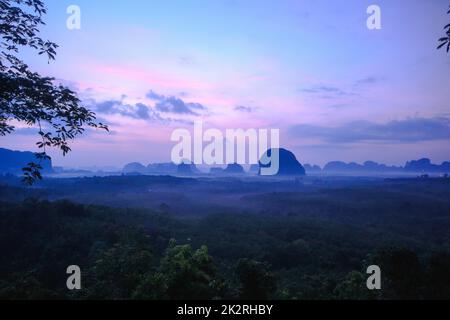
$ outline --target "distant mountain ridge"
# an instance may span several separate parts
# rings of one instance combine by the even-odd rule
[[[278,175],[298,175],[323,173],[332,174],[360,174],[369,173],[373,174],[394,173],[420,173],[425,174],[429,173],[442,174],[450,174],[450,162],[446,161],[441,164],[433,164],[430,159],[426,158],[409,161],[403,166],[391,166],[371,161],[367,161],[362,164],[352,162],[348,163],[340,161],[332,161],[328,163],[322,168],[318,165],[306,164],[302,165],[293,153],[285,149],[279,149],[280,159],[280,169]],[[186,165],[181,168],[172,163],[164,164],[154,164],[147,167],[138,163],[131,163],[124,167],[124,173],[157,174],[171,174],[182,173],[187,174],[198,172],[190,167],[194,165]],[[248,172],[243,171],[242,166],[230,165],[226,169],[211,167],[210,174],[233,174],[240,173],[258,174],[261,164],[251,166]],[[270,157],[271,150],[266,152]]]
[[[404,169],[407,171],[420,172],[427,172],[431,173],[435,172],[440,173],[450,173],[450,162],[446,161],[444,162],[440,165],[432,164],[430,160],[431,159],[425,158],[419,160],[407,162]]]
[[[352,162],[350,163],[346,163],[338,161],[329,162],[324,168],[323,171],[328,172],[387,172],[396,172],[404,170],[402,167],[389,166],[371,161],[366,161],[363,165]]]
[[[126,164],[122,170],[124,174],[153,174],[168,175],[177,173],[178,166],[173,163],[161,163],[149,164],[146,166],[138,162],[133,162],[133,163]]]
[[[186,176],[197,174],[199,173],[199,171],[196,166],[196,165],[192,163],[189,161],[183,161],[183,162],[177,165],[177,174],[179,174],[184,176],[188,175]]]
[[[178,165],[171,163],[160,163],[150,164],[146,166],[141,163],[137,162],[131,162],[133,163],[126,164],[122,170],[123,173],[129,175],[175,175],[173,174],[190,175],[195,174],[199,172],[195,165],[187,162],[184,162]]]
[[[18,175],[22,174],[22,169],[32,162],[36,163],[40,163],[43,169],[42,173],[52,173],[52,164],[51,160],[43,160],[41,161],[36,158],[35,153],[31,152],[14,151],[8,149],[0,148],[0,174],[13,174]]]
[[[372,161],[367,161],[362,164],[352,162],[348,163],[340,161],[332,161],[328,163],[322,168],[320,166],[309,164],[301,164],[293,153],[285,149],[279,149],[280,159],[280,170],[278,175],[299,175],[319,173],[334,174],[357,174],[370,173],[375,174],[380,173],[410,173],[433,174],[450,174],[450,161],[445,161],[440,164],[433,164],[430,159],[424,158],[417,160],[408,161],[404,166],[390,166]],[[160,163],[150,164],[146,166],[138,162],[133,162],[124,166],[122,173],[131,175],[135,174],[140,175],[172,175],[176,174],[191,175],[200,173],[195,165],[186,162],[180,166],[173,163]],[[22,175],[22,168],[31,162],[39,162],[33,152],[14,151],[0,147],[0,174],[7,174]],[[241,165],[231,164],[226,169],[218,168],[210,168],[210,174],[243,174],[247,173],[254,174],[258,173],[260,165],[251,165],[249,172],[245,172]],[[42,171],[44,174],[54,172],[51,160],[41,161]],[[273,151],[270,149],[265,153],[269,155]]]
[[[244,169],[241,165],[234,163],[236,164],[230,164],[224,169],[224,173],[229,174],[243,174],[245,173]]]
[[[450,162],[446,161],[439,165],[431,163],[431,160],[427,158],[422,159],[409,161],[403,166],[390,166],[371,161],[367,161],[362,164],[360,164],[353,162],[347,163],[340,161],[333,161],[326,164],[323,169],[316,165],[305,164],[306,173],[351,173],[417,173],[442,173],[440,174],[450,173]]]

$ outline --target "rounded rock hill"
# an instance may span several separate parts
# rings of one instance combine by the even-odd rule
[[[277,176],[304,176],[306,173],[304,168],[302,164],[298,161],[296,157],[291,151],[281,148],[279,149],[268,149],[261,159],[268,158],[272,158],[272,153],[278,151],[279,153],[279,170]],[[263,164],[260,159],[260,168],[267,168],[271,166],[271,163],[267,164]],[[261,170],[258,172],[261,173]]]

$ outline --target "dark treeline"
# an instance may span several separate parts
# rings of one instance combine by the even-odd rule
[[[365,230],[331,221],[306,218],[295,214],[287,215],[226,213],[186,219],[169,214],[164,206],[157,210],[124,209],[90,205],[81,205],[66,201],[50,202],[29,199],[20,203],[1,202],[0,207],[0,250],[2,257],[0,268],[0,298],[13,299],[47,298],[80,299],[407,299],[450,298],[450,255],[444,250],[431,250],[429,245],[415,240],[413,234],[396,238],[381,228],[372,226]],[[367,291],[365,268],[371,264],[378,264],[383,271],[381,291]],[[82,291],[68,291],[66,287],[66,267],[75,264],[82,268]],[[436,233],[447,226],[444,222],[441,227],[436,224]],[[405,247],[393,247],[394,242]],[[435,247],[445,249],[446,245]]]

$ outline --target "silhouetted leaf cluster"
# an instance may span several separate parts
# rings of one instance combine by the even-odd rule
[[[437,48],[438,49],[440,49],[446,45],[446,51],[449,52],[450,50],[450,23],[444,27],[444,30],[446,30],[446,35],[438,40],[440,43]],[[450,10],[446,12],[448,13],[446,14],[450,14]]]
[[[39,162],[43,159],[48,159],[46,152],[46,147],[57,147],[65,155],[70,151],[69,142],[85,131],[87,127],[104,129],[108,130],[106,125],[96,122],[96,118],[94,113],[81,105],[80,101],[75,92],[62,85],[57,85],[54,78],[42,76],[36,72],[31,71],[26,63],[20,59],[20,49],[27,47],[35,50],[40,55],[45,55],[49,61],[55,60],[57,45],[50,41],[42,39],[39,35],[39,27],[45,24],[42,18],[46,11],[44,4],[41,0],[0,0],[0,126],[0,135],[4,136],[13,132],[15,128],[11,121],[17,121],[33,127],[38,127],[40,140],[36,145],[43,151],[37,155]],[[24,170],[24,181],[30,185],[36,180],[42,178],[39,172],[41,168],[39,163],[27,166]]]

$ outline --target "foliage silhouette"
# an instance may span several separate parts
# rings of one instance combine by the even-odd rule
[[[450,50],[450,23],[444,27],[444,30],[446,30],[446,35],[438,40],[440,43],[437,48],[438,49],[440,49],[446,45],[448,46],[446,48],[447,54]],[[447,14],[450,14],[450,10],[449,11],[448,9]]]
[[[15,128],[10,121],[18,121],[30,126],[39,128],[38,134],[40,138],[37,145],[41,152],[36,153],[37,163],[31,163],[23,169],[24,175],[23,181],[28,184],[32,184],[37,180],[42,179],[40,162],[44,159],[51,159],[46,151],[46,147],[54,147],[60,149],[65,156],[70,150],[69,142],[85,131],[87,127],[109,130],[107,126],[96,121],[96,117],[94,113],[81,105],[81,101],[73,91],[62,85],[57,85],[54,78],[43,76],[29,69],[28,65],[20,58],[20,49],[27,48],[33,49],[40,55],[45,55],[49,62],[55,59],[57,44],[39,37],[39,28],[44,25],[43,16],[47,12],[44,3],[40,0],[1,0],[0,5],[0,135],[3,136],[13,133]]]

